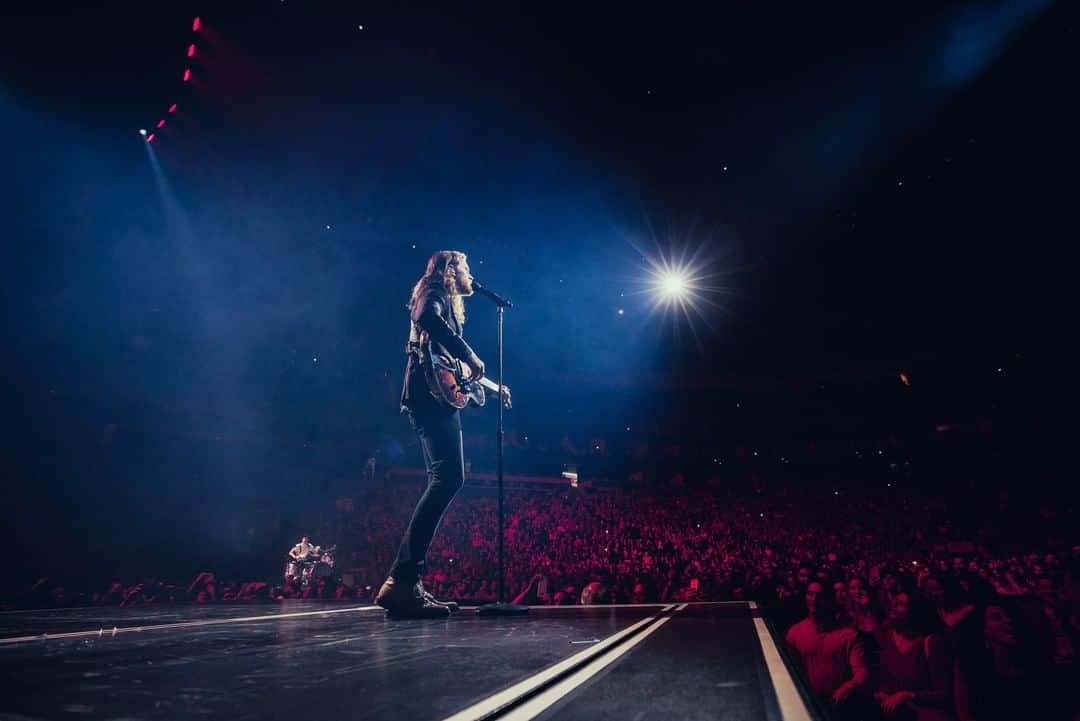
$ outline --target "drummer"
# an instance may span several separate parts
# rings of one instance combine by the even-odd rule
[[[306,560],[312,555],[318,553],[318,547],[312,545],[309,537],[305,535],[289,552],[289,556],[297,561]]]

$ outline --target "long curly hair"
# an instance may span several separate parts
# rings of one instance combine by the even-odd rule
[[[459,290],[456,279],[456,267],[465,261],[466,255],[460,251],[438,251],[431,256],[427,264],[425,272],[413,287],[408,305],[409,311],[413,310],[420,296],[431,288],[437,288],[443,291],[449,297],[454,315],[459,325],[464,325],[465,321],[464,299]]]

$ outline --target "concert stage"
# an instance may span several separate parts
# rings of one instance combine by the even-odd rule
[[[769,630],[752,603],[707,603],[674,605],[533,607],[525,617],[479,616],[468,606],[447,620],[390,620],[379,607],[297,601],[265,606],[169,606],[126,609],[90,608],[0,613],[0,648],[6,692],[0,695],[0,719],[290,719],[474,720],[485,719],[716,719],[793,721],[815,717],[783,662]]]

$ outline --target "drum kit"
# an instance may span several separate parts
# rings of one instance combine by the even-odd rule
[[[323,549],[316,546],[312,552],[305,556],[298,558],[289,557],[285,567],[284,578],[286,584],[298,583],[302,587],[308,587],[314,579],[331,578],[334,574],[334,556],[336,549],[336,545]]]

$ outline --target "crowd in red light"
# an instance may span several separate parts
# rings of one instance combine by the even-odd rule
[[[509,491],[506,500],[507,598],[530,605],[675,602],[734,599],[757,600],[787,639],[794,661],[805,669],[809,687],[824,707],[849,718],[869,718],[871,712],[897,718],[1004,718],[996,713],[1039,698],[1054,698],[1075,667],[1080,641],[1079,547],[1062,543],[1056,508],[1033,506],[1026,515],[1006,498],[972,499],[968,508],[957,508],[915,490],[885,506],[878,491],[834,493],[788,486],[762,493],[749,489],[674,489],[670,492]],[[35,605],[87,603],[130,605],[169,602],[268,602],[290,598],[332,598],[368,601],[391,563],[420,485],[377,484],[345,505],[311,518],[311,535],[317,543],[341,545],[340,578],[322,578],[303,589],[274,579],[232,583],[205,571],[184,588],[151,579],[130,586],[117,582],[98,594],[73,596],[43,580],[31,591]],[[428,558],[424,585],[440,597],[484,603],[498,598],[496,499],[474,489],[464,491],[447,513]],[[985,530],[1012,523],[1017,537],[1030,539],[1025,551],[987,544]],[[1015,644],[988,658],[995,623],[1008,625]],[[988,697],[971,689],[991,681],[1005,695]],[[922,648],[914,671],[898,649]],[[993,532],[999,542],[1010,536]]]

